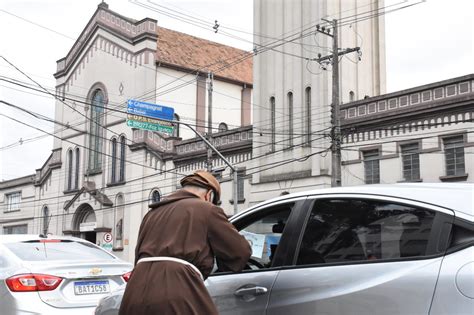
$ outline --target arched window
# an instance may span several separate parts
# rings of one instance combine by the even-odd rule
[[[161,194],[158,189],[156,189],[152,191],[150,199],[150,204],[156,203],[160,201],[161,201]]]
[[[93,173],[96,172],[101,171],[102,138],[103,136],[103,122],[105,106],[105,97],[103,91],[99,89],[94,91],[92,97],[91,106],[90,127],[89,134],[90,132],[89,145],[89,166],[88,170]]]
[[[173,133],[173,137],[178,137],[180,136],[180,132],[179,127],[180,129],[180,124],[177,123],[172,125],[174,126]],[[175,113],[174,116],[174,120],[178,122],[180,121],[180,119],[179,115]]]
[[[311,105],[311,87],[307,87],[305,90],[305,140],[305,144],[310,147],[311,141]]]
[[[271,96],[273,97],[270,97],[270,110],[271,130],[271,152],[274,152],[275,150],[276,138],[276,116],[275,109],[276,111],[275,102],[275,97]]]
[[[125,180],[125,162],[126,144],[126,140],[125,136],[121,136],[120,139],[120,150],[119,169],[119,180],[120,182],[124,182]]]
[[[219,125],[218,130],[219,132],[223,132],[228,131],[228,127],[226,123],[222,122]]]
[[[117,166],[117,140],[115,137],[111,139],[111,152],[110,156],[111,162],[110,177],[110,181],[111,183],[115,183],[117,178],[116,174]]]
[[[79,189],[79,179],[80,161],[80,152],[79,148],[76,148],[75,151],[75,168],[74,183],[74,187],[75,189]]]
[[[115,216],[114,223],[114,248],[123,248],[123,237],[124,215],[124,199],[122,195],[118,195],[116,198]]]
[[[49,210],[48,206],[44,206],[43,209],[42,218],[43,216],[43,223],[42,234],[45,235],[48,233],[49,221],[50,217]]]
[[[289,92],[287,96],[288,100],[288,135],[289,133],[288,141],[288,145],[289,147],[293,146],[293,142],[294,134],[293,136],[294,131],[293,118],[293,93],[291,92]]]
[[[73,173],[73,151],[70,149],[68,149],[66,157],[67,164],[66,165],[66,191],[68,191],[72,190],[72,186],[73,180],[72,181]]]

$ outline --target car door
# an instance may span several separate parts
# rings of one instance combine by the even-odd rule
[[[240,273],[228,273],[214,272],[206,281],[206,285],[221,315],[242,314],[250,315],[255,314],[265,314],[271,289],[279,272],[283,258],[288,252],[294,230],[293,226],[304,201],[305,197],[297,199],[280,201],[271,205],[254,209],[232,221],[241,234],[245,236],[252,247],[252,256],[246,269]]]
[[[323,314],[327,315],[356,314],[428,314],[449,234],[446,228],[452,222],[454,213],[447,210],[410,201],[386,197],[350,195],[317,196],[308,211],[296,253],[292,260],[287,262],[288,267],[280,272],[273,287],[267,314]]]

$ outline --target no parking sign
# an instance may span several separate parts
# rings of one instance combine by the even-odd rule
[[[108,233],[104,233],[103,238],[103,244],[100,246],[104,249],[108,251],[112,251],[112,247],[113,247],[112,243],[113,239],[112,234],[107,232]]]
[[[110,233],[105,233],[103,237],[104,244],[105,243],[111,243],[113,239],[112,234]]]

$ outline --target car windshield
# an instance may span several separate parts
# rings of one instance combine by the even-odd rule
[[[65,260],[78,261],[113,260],[115,257],[100,249],[91,244],[84,242],[79,242],[67,240],[37,240],[33,241],[29,241],[16,243],[9,243],[5,244],[6,247],[22,260],[29,261],[46,261]]]

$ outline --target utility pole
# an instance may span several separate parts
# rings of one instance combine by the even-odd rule
[[[329,28],[321,27],[317,24],[316,31],[332,38],[333,41],[332,46],[332,54],[322,57],[319,53],[318,58],[312,59],[320,63],[325,60],[332,61],[332,87],[331,122],[332,126],[331,137],[331,150],[332,154],[331,173],[331,186],[334,187],[341,186],[341,145],[342,141],[341,136],[340,115],[339,84],[339,57],[352,52],[359,52],[361,47],[346,49],[339,51],[338,42],[338,27],[337,20],[335,19],[331,21],[325,19],[332,27],[333,34],[331,34],[331,29]]]
[[[197,135],[205,142],[208,147],[207,154],[207,171],[212,173],[212,159],[213,151],[221,158],[223,159],[225,163],[229,166],[232,172],[233,178],[233,201],[234,214],[238,213],[238,174],[236,169],[231,164],[212,144],[212,134],[213,130],[212,125],[212,107],[213,85],[213,73],[209,71],[208,76],[208,121],[207,140],[199,134]],[[193,129],[188,125],[189,128]]]
[[[212,143],[212,105],[213,83],[213,73],[209,71],[208,76],[208,124],[207,139],[209,143]],[[213,152],[211,148],[208,148],[207,153],[207,170],[208,172],[212,172],[212,152]]]
[[[203,140],[210,150],[215,152],[228,166],[231,170],[233,175],[233,200],[234,200],[233,204],[234,214],[237,214],[238,210],[238,196],[237,192],[238,186],[238,176],[237,169],[211,144],[208,140],[189,124],[182,122],[175,122],[175,123],[187,126],[189,128],[199,137]]]

